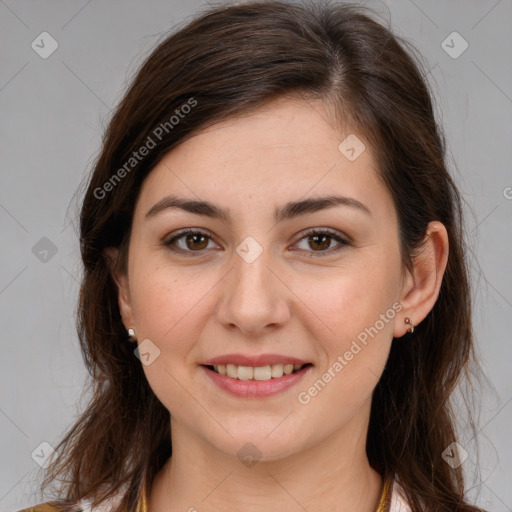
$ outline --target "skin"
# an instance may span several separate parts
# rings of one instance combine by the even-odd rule
[[[442,223],[430,222],[423,250],[414,261],[414,272],[405,272],[400,259],[397,216],[389,192],[378,177],[369,147],[352,163],[337,148],[351,130],[334,127],[322,102],[282,97],[250,115],[231,119],[202,131],[169,152],[144,181],[134,212],[127,275],[115,274],[124,326],[134,329],[139,343],[149,338],[161,353],[144,371],[152,389],[170,413],[173,454],[157,476],[148,498],[151,512],[174,510],[228,511],[376,510],[383,479],[368,464],[365,445],[373,390],[385,366],[393,338],[407,333],[406,316],[417,326],[431,310],[437,298],[448,255],[448,236]],[[298,357],[315,365],[299,384],[275,396],[257,399],[232,397],[212,384],[199,364],[207,359],[229,353],[274,353]],[[297,400],[298,392],[307,391],[366,328],[371,326],[396,303],[402,308],[306,406]],[[334,194],[355,198],[369,208],[372,215],[348,206],[332,207],[278,223],[273,220],[274,209],[292,201]],[[228,210],[232,223],[171,208],[147,220],[145,212],[170,193],[186,198],[208,201]],[[183,227],[208,230],[213,238],[189,240],[184,237],[177,244],[186,254],[173,253],[164,243]],[[235,250],[250,235],[264,250],[251,264],[242,259]],[[308,228],[330,228],[353,243],[341,246],[335,238],[317,241],[301,233]],[[248,468],[236,454],[249,441],[261,452],[257,463]],[[110,248],[107,255],[114,258],[117,250]]]

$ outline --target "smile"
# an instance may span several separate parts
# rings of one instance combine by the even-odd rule
[[[206,377],[214,384],[216,388],[232,396],[245,399],[252,399],[265,398],[281,394],[292,387],[297,385],[313,368],[312,363],[300,364],[283,364],[277,363],[263,366],[247,366],[230,364],[208,365],[200,365]]]
[[[301,364],[275,364],[255,367],[251,366],[240,366],[232,364],[222,365],[209,365],[207,368],[222,376],[226,376],[232,379],[243,380],[248,380],[265,381],[280,378],[284,375],[289,375],[298,371],[309,364],[309,363],[305,365]]]

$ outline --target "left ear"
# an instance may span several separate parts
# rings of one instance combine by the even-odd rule
[[[393,337],[402,337],[409,328],[404,319],[408,316],[415,327],[423,320],[431,310],[437,300],[448,258],[449,248],[448,234],[444,225],[438,221],[433,221],[429,223],[423,243],[413,261],[413,272],[408,272],[402,288],[400,300],[402,308],[399,321],[395,323]]]

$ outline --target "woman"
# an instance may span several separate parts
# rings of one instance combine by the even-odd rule
[[[78,325],[82,349],[94,384],[90,405],[61,443],[43,486],[62,481],[59,499],[29,510],[216,511],[246,510],[475,511],[464,498],[463,462],[448,401],[454,389],[473,361],[471,312],[459,193],[445,167],[443,138],[435,120],[430,95],[418,64],[390,32],[356,6],[318,3],[303,5],[272,1],[211,9],[162,42],[144,63],[112,118],[83,202],[80,226],[84,274],[80,293]]]

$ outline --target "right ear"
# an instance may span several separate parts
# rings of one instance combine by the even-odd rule
[[[108,247],[103,250],[103,254],[109,268],[112,277],[117,286],[118,296],[118,303],[121,316],[126,330],[130,328],[135,328],[131,303],[128,279],[127,275],[119,271],[118,268],[119,249],[115,247]]]

